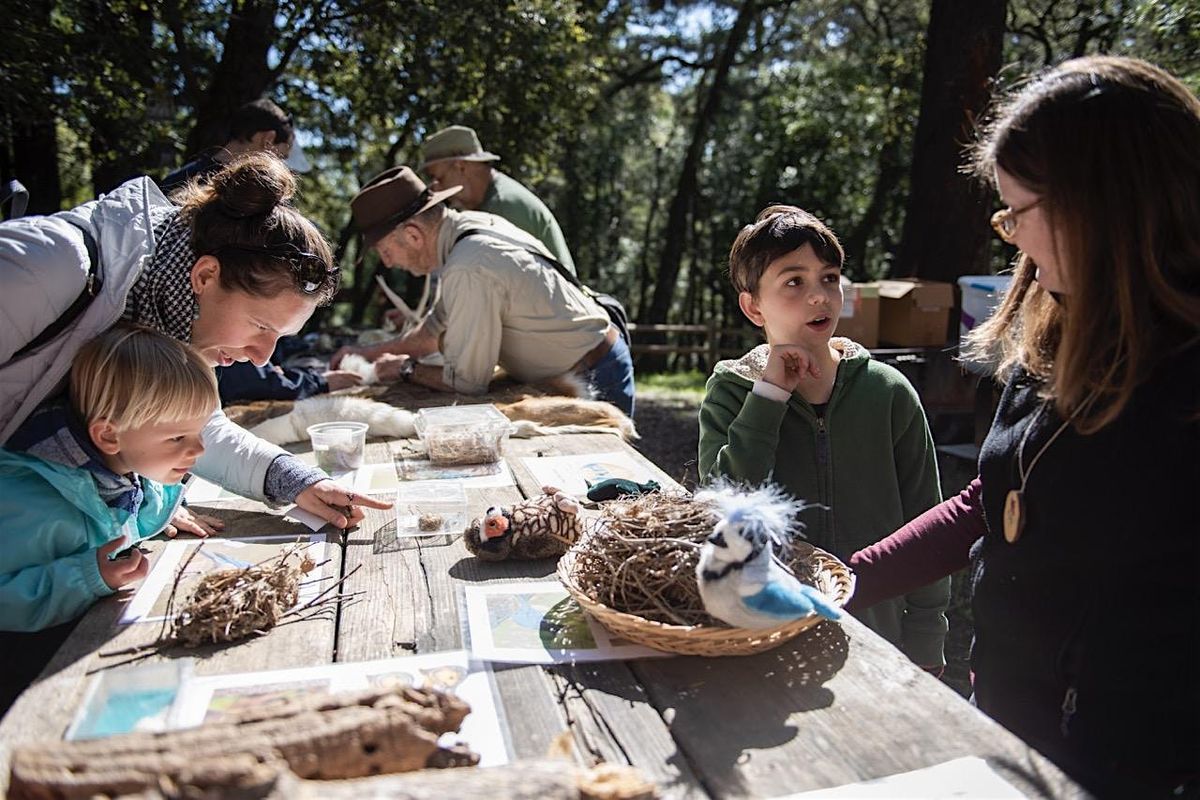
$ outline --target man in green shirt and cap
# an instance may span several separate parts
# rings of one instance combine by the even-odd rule
[[[552,212],[533,192],[516,180],[494,168],[490,163],[500,160],[499,156],[484,150],[475,131],[468,127],[455,125],[428,136],[423,143],[423,162],[419,169],[430,177],[430,189],[439,190],[461,185],[462,190],[454,199],[454,205],[466,210],[487,212],[501,216],[540,240],[557,260],[573,274],[577,272],[563,233]]]

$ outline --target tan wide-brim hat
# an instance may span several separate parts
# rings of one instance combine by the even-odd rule
[[[433,134],[426,138],[422,146],[423,162],[419,168],[422,172],[431,164],[452,160],[463,160],[481,162],[498,161],[501,157],[483,149],[477,134],[472,128],[457,125],[448,127]]]
[[[365,248],[373,247],[382,237],[405,221],[429,209],[461,191],[461,186],[435,192],[430,190],[408,166],[400,166],[384,171],[367,182],[351,201],[352,215],[356,226],[363,235]]]

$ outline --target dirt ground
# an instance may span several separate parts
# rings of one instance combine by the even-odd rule
[[[637,397],[636,424],[642,438],[634,446],[687,488],[693,489],[697,484],[698,415],[699,399],[695,394],[640,392]],[[973,633],[965,571],[954,576],[951,602],[948,610],[949,632],[946,641],[947,666],[942,681],[966,698],[970,693],[968,658]],[[972,476],[971,466],[960,459],[938,457],[944,496],[955,494],[963,488]]]

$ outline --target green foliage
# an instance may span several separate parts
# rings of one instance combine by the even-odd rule
[[[680,372],[662,373],[637,373],[635,377],[637,395],[642,396],[646,395],[689,398],[698,401],[704,396],[708,374],[697,370],[689,370]]]
[[[345,276],[364,282],[370,272],[352,273],[356,250],[348,229],[348,200],[367,177],[392,164],[418,162],[420,139],[447,123],[475,126],[487,148],[504,156],[501,167],[534,188],[556,212],[587,281],[621,296],[631,309],[646,306],[655,284],[671,198],[730,29],[744,3],[731,0],[394,0],[157,0],[13,0],[5,8],[13,35],[0,55],[0,114],[7,139],[22,119],[50,119],[56,126],[63,202],[71,205],[136,173],[161,175],[188,156],[186,142],[215,112],[218,91],[257,94],[259,87],[293,114],[315,170],[303,178],[300,204],[344,250]],[[794,202],[821,216],[839,233],[848,252],[848,273],[857,280],[886,275],[899,240],[921,89],[928,0],[756,0],[753,19],[704,138],[689,206],[671,321],[739,325],[740,315],[723,269],[732,238],[765,204]],[[1137,55],[1160,63],[1200,87],[1200,7],[1190,0],[1011,0],[1002,85],[1075,54],[1105,52]]]

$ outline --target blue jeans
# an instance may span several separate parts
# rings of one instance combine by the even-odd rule
[[[609,402],[616,406],[632,419],[634,415],[635,393],[633,366],[630,352],[624,340],[618,337],[607,353],[585,376],[597,399]]]

